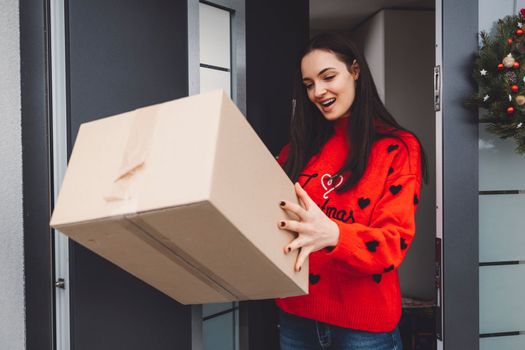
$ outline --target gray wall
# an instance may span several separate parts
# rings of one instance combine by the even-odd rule
[[[435,51],[434,44],[434,11],[425,11],[382,10],[361,25],[350,35],[357,44],[362,47],[380,95],[388,109],[401,125],[414,132],[420,139],[426,151],[430,177],[429,184],[422,186],[421,200],[416,217],[417,229],[415,238],[399,271],[402,292],[403,296],[421,299],[430,300],[435,297],[434,275],[436,222],[435,213],[435,120],[433,108],[433,71]]]
[[[0,140],[0,235],[1,239],[0,254],[0,349],[25,349],[24,275],[23,254],[23,224],[21,118],[20,79],[19,20],[19,5],[18,0],[0,0],[0,65],[0,129],[2,133]]]

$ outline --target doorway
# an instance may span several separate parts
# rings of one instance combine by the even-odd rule
[[[421,199],[416,216],[417,231],[413,242],[399,271],[403,304],[403,315],[399,324],[405,349],[436,349],[436,344],[438,303],[436,277],[436,258],[441,252],[436,250],[437,243],[436,216],[436,117],[433,100],[435,55],[435,1],[429,0],[416,2],[410,1],[354,1],[350,7],[347,1],[333,1],[328,4],[320,0],[310,0],[310,35],[325,31],[335,31],[342,32],[356,43],[362,50],[369,66],[381,99],[389,111],[402,126],[415,133],[420,139],[426,153],[429,169],[429,184],[422,184]]]

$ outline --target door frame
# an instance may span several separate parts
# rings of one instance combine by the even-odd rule
[[[50,56],[49,29],[49,1],[21,0],[19,4],[20,31],[21,91],[23,181],[24,245],[24,268],[25,320],[26,348],[31,349],[39,349],[50,350],[55,348],[54,329],[55,331],[54,316],[53,255],[53,236],[49,225],[51,206],[51,185],[52,181],[50,153],[51,145],[51,113],[49,63]]]
[[[477,33],[478,29],[478,0],[466,0],[459,2],[452,0],[436,0],[436,65],[441,66],[441,111],[436,113],[437,151],[438,155],[437,198],[437,239],[442,238],[439,250],[441,254],[441,266],[438,265],[440,289],[438,315],[438,349],[454,350],[479,348],[479,209],[478,123],[476,113],[463,107],[463,102],[475,92],[475,87],[470,78],[470,67],[475,53],[478,49]]]

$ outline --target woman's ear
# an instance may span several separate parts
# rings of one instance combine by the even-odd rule
[[[350,74],[355,78],[353,79],[358,80],[360,72],[360,68],[359,64],[358,64],[356,59],[355,58],[350,67]]]

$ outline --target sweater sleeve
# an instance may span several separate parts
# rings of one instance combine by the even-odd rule
[[[393,161],[391,165],[399,170],[387,177],[381,195],[374,208],[368,225],[357,223],[346,223],[336,220],[340,233],[339,240],[336,246],[328,254],[333,258],[347,265],[358,272],[375,275],[390,271],[399,267],[405,256],[415,234],[415,213],[419,198],[421,177],[420,172],[414,165],[419,166],[419,150],[412,148],[418,154],[409,158],[407,149],[400,152]]]

